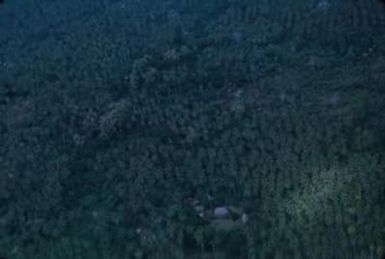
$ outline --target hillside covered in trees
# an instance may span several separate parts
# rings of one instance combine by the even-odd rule
[[[385,7],[375,0],[93,0],[74,1],[45,0],[35,1],[9,0],[0,5],[0,256],[11,259],[159,259],[360,258],[382,258],[385,254]]]

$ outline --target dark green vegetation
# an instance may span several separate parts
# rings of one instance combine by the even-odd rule
[[[339,1],[227,0],[143,0],[24,1],[7,1],[0,14],[0,253],[12,259],[135,258],[380,258],[385,252],[385,115],[385,10],[374,0]],[[206,207],[232,205],[243,209],[248,215],[248,223],[226,231],[216,229],[209,221],[199,218],[186,201],[190,198],[197,199]]]

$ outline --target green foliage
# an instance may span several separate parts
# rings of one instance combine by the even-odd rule
[[[48,1],[20,6],[17,0],[3,8],[0,22],[0,176],[0,253],[12,258],[187,258],[376,258],[385,254],[384,187],[385,182],[384,87],[384,41],[385,15],[372,0],[326,2],[321,6],[309,1],[226,1],[154,0],[132,1],[88,1]],[[215,218],[212,211],[221,205],[239,209],[239,214],[245,213],[248,220]],[[200,210],[188,203],[192,200],[199,201]],[[17,19],[5,29],[11,18]]]

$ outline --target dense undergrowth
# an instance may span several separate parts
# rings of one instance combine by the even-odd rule
[[[374,1],[237,1],[146,0],[52,1],[35,2],[9,1],[0,7],[0,252],[8,258],[66,258],[379,258],[385,254],[385,161],[384,157],[385,59],[385,11]],[[187,200],[196,199],[207,210],[226,205],[241,208],[248,219],[246,223],[221,228],[198,216]]]

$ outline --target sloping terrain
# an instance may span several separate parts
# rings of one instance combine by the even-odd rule
[[[0,254],[12,259],[37,258],[291,258],[381,258],[385,253],[385,115],[385,8],[373,0],[340,1],[226,0],[141,0],[29,1],[14,0],[5,2],[0,9]],[[240,209],[243,219],[216,219],[213,210],[228,207]],[[191,201],[199,205],[200,216]]]

